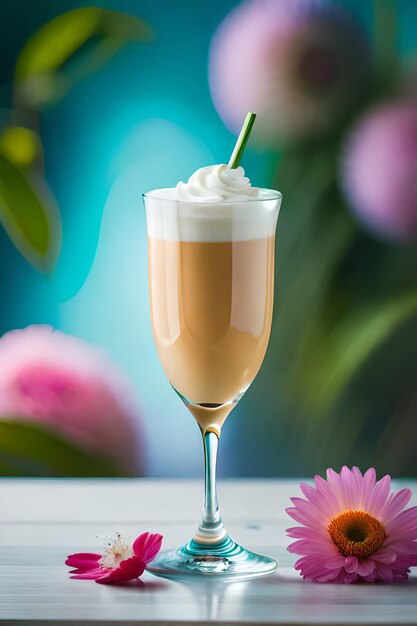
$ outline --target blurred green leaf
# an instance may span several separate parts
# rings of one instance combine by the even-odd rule
[[[323,415],[334,403],[369,356],[405,322],[417,313],[417,292],[413,291],[385,302],[375,302],[365,307],[355,309],[340,320],[334,328],[323,335],[320,347],[304,365],[304,371],[300,381],[300,387],[303,391],[303,401],[310,409]]]
[[[75,81],[98,68],[110,58],[128,41],[148,41],[152,35],[152,30],[144,21],[134,16],[94,7],[84,7],[63,14],[50,21],[31,37],[21,52],[17,62],[15,76],[18,98],[26,104],[32,106],[39,106],[55,100],[65,94]]]
[[[321,225],[321,230],[317,229],[315,237],[305,243],[302,258],[304,262],[297,267],[296,278],[287,290],[286,300],[282,307],[287,318],[286,325],[286,330],[292,340],[288,347],[287,370],[292,380],[294,393],[298,395],[297,372],[310,349],[310,337],[321,324],[328,294],[332,287],[332,282],[339,266],[349,249],[356,234],[356,230],[349,216],[344,212],[335,210],[325,225]],[[285,337],[280,341],[284,345]]]
[[[45,271],[52,270],[60,248],[61,226],[58,210],[51,194],[42,180],[34,175],[29,174],[15,164],[4,154],[0,154],[0,220],[13,243],[26,259],[38,269]]]
[[[324,199],[335,184],[335,169],[337,162],[338,154],[333,144],[329,143],[310,148],[288,150],[282,155],[275,181],[276,188],[283,192],[283,207],[280,214],[278,236],[281,230],[285,231],[285,237],[280,238],[278,249],[280,262],[286,265],[300,259],[299,245],[304,246],[306,240],[314,238],[311,231],[315,228],[318,211],[325,201]]]
[[[398,80],[399,57],[398,54],[398,29],[397,8],[395,0],[374,0],[374,25],[376,68],[380,88],[384,92],[386,89],[391,87],[392,83]]]
[[[46,74],[35,75],[22,82],[16,87],[15,94],[17,97],[17,105],[24,108],[33,108],[37,109],[48,104],[56,102],[65,97],[73,85],[73,83],[70,78],[62,73]]]
[[[76,477],[93,476],[118,476],[123,475],[111,462],[103,458],[87,453],[40,425],[19,420],[2,420],[0,422],[0,471],[3,475],[72,476]]]
[[[25,168],[31,165],[42,157],[42,147],[39,136],[28,128],[22,127],[5,127],[0,135],[0,154],[2,154],[11,162],[17,166]]]
[[[277,346],[273,359],[288,393],[294,377],[293,370],[297,369],[299,361],[304,357],[307,338],[322,313],[322,306],[337,270],[356,234],[355,226],[341,201],[335,182],[335,157],[333,145],[327,145],[318,150],[303,154],[296,151],[284,155],[280,168],[279,176],[284,193],[288,185],[293,187],[287,194],[279,220],[277,254],[278,276],[278,297],[277,322],[274,326],[271,343]]]

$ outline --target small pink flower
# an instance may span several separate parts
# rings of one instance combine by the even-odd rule
[[[360,580],[388,582],[407,579],[411,566],[417,565],[417,506],[404,510],[412,495],[410,489],[403,489],[396,493],[390,493],[390,476],[386,475],[377,483],[375,469],[371,468],[363,475],[357,467],[349,468],[344,466],[339,474],[331,469],[327,469],[327,481],[319,476],[314,477],[315,487],[304,483],[300,485],[305,498],[292,498],[293,507],[286,509],[287,514],[302,525],[287,529],[287,535],[298,540],[287,547],[290,552],[302,555],[295,565],[295,569],[299,570],[303,578],[325,583],[355,583]]]
[[[93,553],[79,553],[71,555],[66,559],[65,564],[76,569],[71,570],[71,578],[93,580],[100,584],[115,583],[121,583],[136,579],[144,572],[146,565],[154,559],[160,550],[163,537],[159,534],[152,534],[148,532],[142,534],[130,545],[118,533],[102,555]]]
[[[0,418],[25,420],[41,424],[69,440],[88,452],[106,457],[126,474],[142,474],[144,469],[140,432],[141,423],[132,388],[122,371],[113,363],[101,349],[75,337],[63,333],[48,326],[36,325],[20,330],[13,330],[0,338]]]

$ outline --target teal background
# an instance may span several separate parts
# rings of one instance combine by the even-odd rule
[[[41,128],[46,157],[46,177],[57,198],[62,212],[64,233],[62,255],[52,280],[41,276],[21,258],[0,230],[0,333],[35,323],[47,323],[104,347],[129,376],[136,389],[148,443],[147,474],[155,476],[200,474],[202,464],[198,429],[166,379],[158,361],[152,341],[147,293],[146,236],[141,194],[151,188],[175,185],[178,180],[185,179],[199,166],[226,161],[236,140],[222,124],[211,101],[207,77],[207,61],[211,37],[218,24],[236,3],[228,1],[123,0],[86,3],[61,0],[0,0],[0,106],[7,106],[7,90],[16,56],[29,35],[53,16],[79,6],[98,6],[128,12],[144,18],[157,33],[151,44],[130,44],[90,78],[76,85],[67,98],[42,113]],[[220,454],[220,473],[224,475],[277,475],[302,473],[295,450],[286,450],[285,433],[280,430],[280,407],[271,405],[257,392],[262,371],[245,398],[235,410],[225,427]],[[397,1],[401,51],[410,51],[416,43],[417,3],[412,0]],[[271,154],[248,148],[242,165],[258,187],[272,184]],[[372,4],[369,0],[345,2],[370,31]],[[268,356],[264,368],[268,372]]]

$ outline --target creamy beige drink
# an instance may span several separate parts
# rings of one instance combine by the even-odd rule
[[[146,201],[149,242],[149,273],[152,325],[159,357],[168,379],[184,400],[204,431],[209,428],[219,431],[226,417],[256,376],[265,355],[270,333],[273,303],[275,230],[281,194],[251,187],[241,168],[233,169],[222,165],[200,169],[192,176],[187,184],[181,183],[174,189],[162,189],[147,194]]]
[[[153,238],[149,242],[149,258],[151,278],[151,310],[155,340],[160,360],[171,383],[180,394],[193,404],[227,405],[227,411],[214,416],[210,411],[196,411],[195,418],[207,418],[209,422],[223,420],[240,394],[246,390],[259,370],[265,354],[269,338],[272,315],[274,260],[274,237],[255,240],[222,242],[182,242]]]

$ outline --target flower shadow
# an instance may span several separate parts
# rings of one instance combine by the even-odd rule
[[[129,590],[136,591],[158,591],[166,589],[169,585],[165,582],[161,581],[144,581],[140,579],[136,579],[125,582],[114,582],[107,586],[122,588]]]

